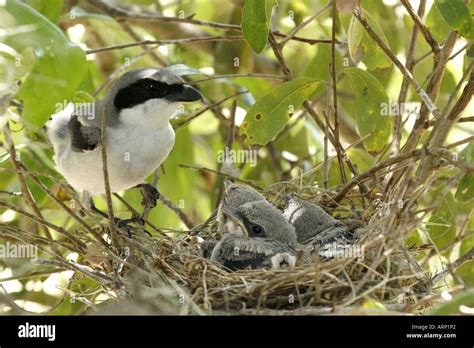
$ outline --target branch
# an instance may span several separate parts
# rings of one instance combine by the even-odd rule
[[[100,9],[113,17],[134,19],[135,20],[156,21],[160,22],[183,23],[195,24],[196,25],[214,28],[231,31],[240,31],[241,29],[239,25],[219,23],[215,22],[198,20],[194,19],[193,20],[193,16],[183,17],[185,18],[163,16],[158,14],[153,14],[137,13],[129,11],[117,6],[115,6],[105,1],[89,0],[87,2],[92,5]]]
[[[462,111],[465,109],[472,99],[472,96],[474,92],[474,78],[471,73],[469,81],[466,85],[461,96],[451,111],[446,118],[438,118],[428,138],[423,146],[424,150],[428,148],[428,146],[433,147],[441,147],[446,139],[449,133],[454,125],[460,117]],[[416,176],[416,182],[419,183],[423,181],[429,173],[431,168],[437,163],[437,159],[425,159],[419,166]]]
[[[327,127],[328,128],[317,114],[311,104],[307,100],[302,103],[305,109],[313,118],[323,132],[328,134],[330,140],[337,152],[339,152],[351,171],[355,176],[359,174],[357,169],[350,159],[345,153],[341,143],[337,141],[332,133],[326,131]],[[293,80],[293,75],[288,66],[283,56],[281,49],[278,44],[271,33],[269,37],[269,42],[273,50],[275,57],[276,57],[282,71],[287,77],[287,80]],[[361,186],[361,192],[367,191],[365,187]]]
[[[419,31],[418,26],[414,26],[406,59],[406,65],[408,70],[413,74],[413,69],[415,65],[414,58],[414,54],[416,49],[416,45]],[[396,117],[395,120],[393,130],[393,139],[391,147],[393,155],[399,152],[401,139],[402,135],[402,117]],[[409,81],[408,79],[404,77],[402,83],[399,95],[398,100],[399,105],[405,102],[408,93]],[[423,17],[425,10],[426,0],[422,0],[419,5],[418,14],[419,17]]]
[[[86,54],[92,54],[96,53],[101,52],[138,46],[155,45],[159,46],[163,45],[188,43],[201,42],[222,41],[226,41],[243,40],[243,36],[239,35],[233,36],[212,36],[198,37],[178,39],[166,40],[145,40],[124,44],[118,45],[114,45],[91,49],[85,51]]]
[[[111,236],[112,244],[115,248],[117,245],[117,239],[116,241],[117,232],[115,228],[114,216],[110,185],[109,179],[107,159],[107,144],[106,140],[107,120],[107,108],[108,107],[104,106],[101,117],[101,136],[100,140],[103,170],[103,176],[107,206],[109,225]]]
[[[295,37],[296,34],[302,29],[314,20],[320,15],[334,3],[333,6],[335,6],[335,1],[331,0],[330,1],[312,16],[302,22],[291,31],[284,39],[277,43],[282,47],[290,40]]]
[[[427,42],[431,47],[433,52],[436,52],[440,50],[439,44],[437,42],[434,38],[431,33],[427,28],[422,22],[420,17],[423,17],[423,12],[419,15],[415,12],[408,0],[401,0],[401,2],[408,12],[409,14],[412,18],[415,23],[416,26],[421,32]],[[423,9],[425,5],[425,1],[423,1]],[[420,8],[422,8],[422,4],[420,1]]]
[[[430,113],[438,117],[440,114],[439,110],[428,95],[422,88],[414,79],[411,73],[398,59],[387,46],[379,36],[372,28],[366,20],[366,19],[362,17],[360,9],[355,9],[353,12],[354,16],[357,18],[364,28],[365,30],[372,38],[376,43],[387,55],[397,67],[404,76],[412,85],[415,89],[417,93],[423,101]]]
[[[188,82],[188,84],[197,84],[197,83],[209,81],[217,79],[223,79],[240,78],[253,77],[270,79],[279,80],[286,80],[286,77],[284,76],[270,74],[254,73],[241,73],[240,74],[236,74],[214,75],[210,75],[205,78]]]
[[[12,95],[4,95],[0,100],[0,117],[4,118],[3,133],[4,133],[5,141],[6,142],[5,147],[10,156],[13,165],[16,170],[21,170],[21,163],[17,155],[10,128],[8,121],[7,113],[7,109]],[[33,210],[36,216],[43,220],[43,216],[33,197],[22,173],[18,172],[17,175],[23,196],[28,204]],[[52,236],[48,229],[44,226],[38,225],[44,232],[46,237],[52,240]]]
[[[448,266],[448,267],[437,274],[432,278],[432,284],[435,285],[445,278],[448,274],[451,271],[465,263],[474,259],[474,248],[471,248],[468,252]]]
[[[161,193],[160,194],[159,199],[162,203],[176,214],[185,225],[188,229],[192,229],[195,225],[195,223],[177,206],[169,199]]]

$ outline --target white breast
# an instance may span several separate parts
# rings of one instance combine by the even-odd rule
[[[151,100],[141,105],[122,111],[119,116],[120,121],[117,126],[107,128],[107,148],[109,180],[112,192],[125,190],[143,182],[153,171],[159,167],[168,156],[174,144],[175,133],[168,120],[178,107],[177,103],[170,103],[163,101]],[[55,155],[58,169],[72,186],[78,191],[88,191],[94,194],[101,194],[105,192],[103,177],[101,146],[92,151],[74,152],[69,146],[63,153]]]

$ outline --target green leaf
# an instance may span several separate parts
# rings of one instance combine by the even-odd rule
[[[254,104],[248,112],[240,128],[240,134],[245,137],[244,145],[258,144],[264,145],[273,140],[286,124],[291,116],[314,91],[318,85],[320,81],[309,78],[300,78],[283,83],[265,95]]]
[[[426,19],[426,25],[434,37],[439,43],[446,39],[447,36],[451,30],[451,28],[445,20],[439,10],[438,6],[432,6],[428,15]]]
[[[16,97],[24,101],[23,119],[30,125],[34,127],[41,127],[49,118],[56,108],[56,103],[63,103],[71,98],[84,77],[86,70],[86,60],[84,51],[69,41],[62,31],[45,17],[30,7],[20,2],[7,1],[6,6],[0,8],[0,28],[9,33],[4,38],[4,43],[12,47],[19,53],[28,48],[32,48],[36,57],[36,61],[33,69],[22,85]]]
[[[474,287],[474,260],[470,260],[460,266],[456,270],[456,274],[458,274],[464,282],[467,287]],[[460,257],[471,251],[472,248],[474,248],[474,234],[471,233],[461,244],[459,252]],[[472,215],[468,224],[466,231],[470,231],[474,230],[474,215]]]
[[[317,45],[317,51],[316,53],[307,66],[305,71],[304,76],[324,81],[329,81],[329,70],[328,66],[331,61],[331,45]],[[326,85],[320,84],[311,97],[311,99],[323,94],[327,90]],[[336,70],[343,68],[343,63],[341,55],[336,51]]]
[[[456,202],[450,193],[448,193],[443,200],[439,209],[433,212],[430,218],[427,228],[431,238],[438,249],[453,241],[456,235],[456,214],[457,210],[456,206]]]
[[[57,22],[60,16],[61,10],[63,6],[63,0],[27,0],[26,3],[49,19],[51,21],[55,23]]]
[[[96,101],[95,97],[88,93],[84,91],[78,91],[76,92],[75,92],[72,99],[74,103],[95,103]]]
[[[258,0],[245,0],[242,18],[242,24],[241,24],[243,35],[245,40],[257,54],[258,53],[262,52],[266,44],[269,30],[269,16],[267,16],[266,5],[266,1]]]
[[[309,152],[309,148],[307,136],[307,130],[305,126],[304,121],[298,121],[298,125],[293,125],[285,134],[275,141],[275,148],[281,152],[286,151],[297,156],[300,159],[304,158],[310,155]]]
[[[461,314],[460,307],[463,305],[469,307],[474,307],[474,289],[468,289],[458,294],[454,295],[452,299],[446,302],[444,302],[438,305],[433,309],[425,314],[432,315],[446,315]]]
[[[462,0],[437,0],[435,3],[440,12],[443,17],[453,30],[457,31],[463,36],[468,37],[472,37],[472,19],[469,10]]]
[[[387,143],[391,133],[391,119],[389,111],[389,100],[384,88],[376,78],[368,72],[357,68],[350,67],[339,71],[345,73],[352,84],[355,92],[355,116],[357,125],[359,132],[362,137],[369,135],[364,141],[364,147],[370,152],[379,152]]]
[[[470,173],[466,173],[461,179],[458,185],[456,193],[455,198],[460,201],[466,202],[474,198],[474,174]],[[460,159],[461,159],[471,164],[474,164],[474,143],[470,143],[460,154]]]
[[[32,48],[27,48],[20,54],[10,46],[6,45],[0,45],[0,96],[11,93],[16,93],[18,89],[16,82],[29,74],[33,68],[36,60]]]
[[[382,49],[374,41],[366,32],[358,20],[353,16],[349,25],[348,32],[348,46],[350,55],[355,64],[357,64],[361,61],[366,65],[369,70],[373,70],[377,68],[387,68],[391,66],[392,62]],[[369,24],[387,46],[390,46],[382,28],[376,19],[368,12],[364,9],[363,14]]]

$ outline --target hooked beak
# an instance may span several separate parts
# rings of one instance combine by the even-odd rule
[[[188,102],[200,100],[201,100],[202,102],[203,98],[200,92],[195,88],[184,84],[179,92],[174,93],[166,96],[166,99],[173,102]]]
[[[248,232],[237,210],[233,208],[229,207],[223,207],[222,211],[224,216],[231,220],[234,225],[234,226],[239,227],[241,228],[245,236],[249,236]]]

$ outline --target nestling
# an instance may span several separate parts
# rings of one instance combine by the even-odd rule
[[[235,184],[228,180],[224,181],[225,189],[222,201],[219,206],[217,214],[218,232],[221,233],[234,233],[243,237],[244,232],[240,226],[234,224],[233,220],[228,218],[223,212],[223,208],[224,206],[230,209],[235,209],[246,203],[257,201],[263,201],[268,203],[263,195],[247,185]]]
[[[322,234],[327,235],[328,230],[339,231],[346,231],[347,229],[344,223],[334,218],[324,211],[320,206],[291,195],[286,195],[287,204],[284,211],[284,215],[289,222],[294,226],[298,242],[303,243],[307,243],[316,236]]]
[[[237,208],[224,205],[222,209],[223,215],[241,229],[242,235],[230,232],[225,234],[223,238],[214,247],[210,259],[223,265],[231,270],[242,269],[247,267],[256,268],[264,267],[281,268],[285,265],[294,268],[296,261],[295,253],[297,245],[296,236],[293,226],[287,222],[282,213],[267,202],[261,200],[245,203]]]

